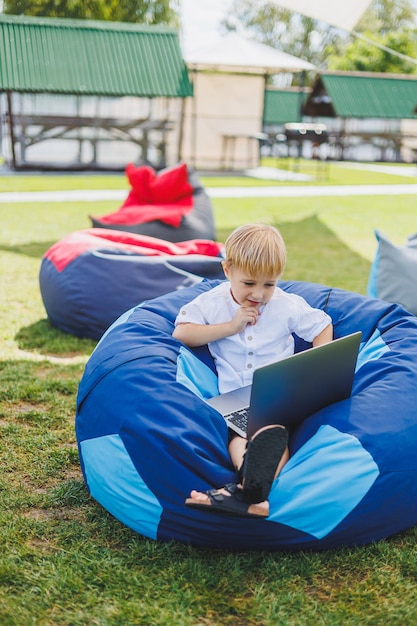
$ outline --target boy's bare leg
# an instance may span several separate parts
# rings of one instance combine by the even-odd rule
[[[234,467],[237,472],[242,467],[244,456],[247,446],[247,439],[239,436],[234,436],[230,441],[228,449]]]
[[[234,466],[237,472],[242,466],[247,446],[247,439],[243,438],[239,436],[235,436],[229,443],[229,453]],[[289,458],[289,451],[287,447],[279,462],[275,474],[274,479],[276,479],[279,474]],[[256,432],[255,437],[260,433],[271,428],[275,428],[275,426],[267,426],[260,429]]]

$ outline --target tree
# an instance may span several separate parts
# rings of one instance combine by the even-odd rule
[[[415,24],[416,14],[416,10],[408,0],[401,0],[401,3],[396,0],[374,0],[365,12],[355,29],[356,32],[369,32],[385,34],[395,31],[396,32],[406,31],[412,29]]]
[[[408,74],[417,73],[417,48],[415,40],[408,30],[401,32],[392,32],[377,36],[373,33],[365,32],[366,40],[358,39],[351,41],[346,47],[342,56],[333,53],[332,49],[328,48],[329,58],[328,68],[332,70],[357,71]],[[415,63],[407,59],[416,59]],[[389,50],[399,53],[399,55],[395,54]],[[374,40],[375,44],[369,43]]]
[[[3,0],[3,13],[31,16],[102,20],[155,24],[159,23],[176,26],[178,22],[176,10],[178,4],[178,0],[53,0]]]
[[[355,30],[358,35],[350,36],[342,55],[329,46],[327,50],[329,57],[328,68],[334,70],[386,72],[404,74],[417,73],[417,32],[414,27],[416,16],[416,11],[408,1],[404,0],[400,3],[396,0],[374,0],[359,22]],[[414,63],[408,59],[415,59]]]

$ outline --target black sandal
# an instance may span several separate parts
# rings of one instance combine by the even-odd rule
[[[288,445],[288,431],[283,427],[279,426],[275,426],[261,431],[252,436],[247,446],[242,466],[239,473],[242,481],[242,497],[245,502],[252,503],[257,503],[262,502],[267,499],[275,476],[278,465]]]
[[[230,483],[219,489],[211,489],[204,492],[209,497],[209,503],[200,502],[193,498],[186,498],[185,503],[188,507],[214,512],[219,512],[230,515],[244,517],[266,518],[269,514],[268,510],[260,514],[254,513],[250,513],[248,510],[252,503],[244,501],[242,495],[242,489],[234,483]]]

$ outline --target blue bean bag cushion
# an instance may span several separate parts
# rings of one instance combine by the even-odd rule
[[[196,284],[204,278],[224,278],[221,262],[223,258],[223,245],[210,240],[191,240],[174,244],[170,242],[147,236],[99,228],[75,231],[52,246],[45,254],[42,260],[39,276],[41,295],[49,319],[54,326],[68,333],[81,337],[99,339],[108,327],[125,311],[145,300]]]
[[[266,519],[239,518],[187,508],[183,503],[192,488],[203,490],[238,480],[227,452],[227,430],[222,416],[203,400],[217,393],[217,379],[206,347],[193,352],[172,337],[173,323],[180,306],[219,281],[204,281],[198,285],[157,298],[125,313],[104,335],[87,364],[78,390],[76,432],[82,469],[90,493],[111,514],[138,533],[157,540],[176,540],[190,544],[239,550],[256,549],[324,549],[365,544],[394,534],[417,524],[417,319],[399,306],[349,292],[309,283],[283,281],[282,288],[305,297],[312,306],[326,309],[334,321],[335,338],[361,329],[363,336],[351,398],[328,407],[311,416],[290,435],[291,458],[273,485],[270,495],[270,516]],[[298,350],[307,346],[296,341]]]
[[[122,206],[115,212],[99,217],[90,216],[93,227],[121,230],[154,237],[174,242],[179,242],[192,239],[216,239],[213,210],[210,198],[201,184],[197,173],[184,163],[156,172],[149,166],[136,166],[131,163],[126,168],[126,175],[131,186],[131,190]]]
[[[417,316],[417,234],[411,235],[403,246],[394,245],[381,231],[376,230],[375,233],[378,244],[377,252],[370,271],[367,293],[371,296],[400,304],[413,314]]]

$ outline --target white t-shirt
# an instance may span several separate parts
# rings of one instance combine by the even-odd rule
[[[223,338],[208,345],[211,354],[215,362],[219,381],[219,392],[223,393],[252,383],[253,372],[260,367],[294,354],[294,341],[292,333],[311,343],[314,338],[333,321],[324,311],[312,307],[300,296],[285,292],[276,286],[273,296],[267,304],[262,306],[256,324],[247,326],[239,333]],[[226,281],[209,291],[205,292],[181,308],[177,317],[175,323],[215,324],[229,322],[234,316],[240,305],[235,302],[230,291],[230,284]]]

